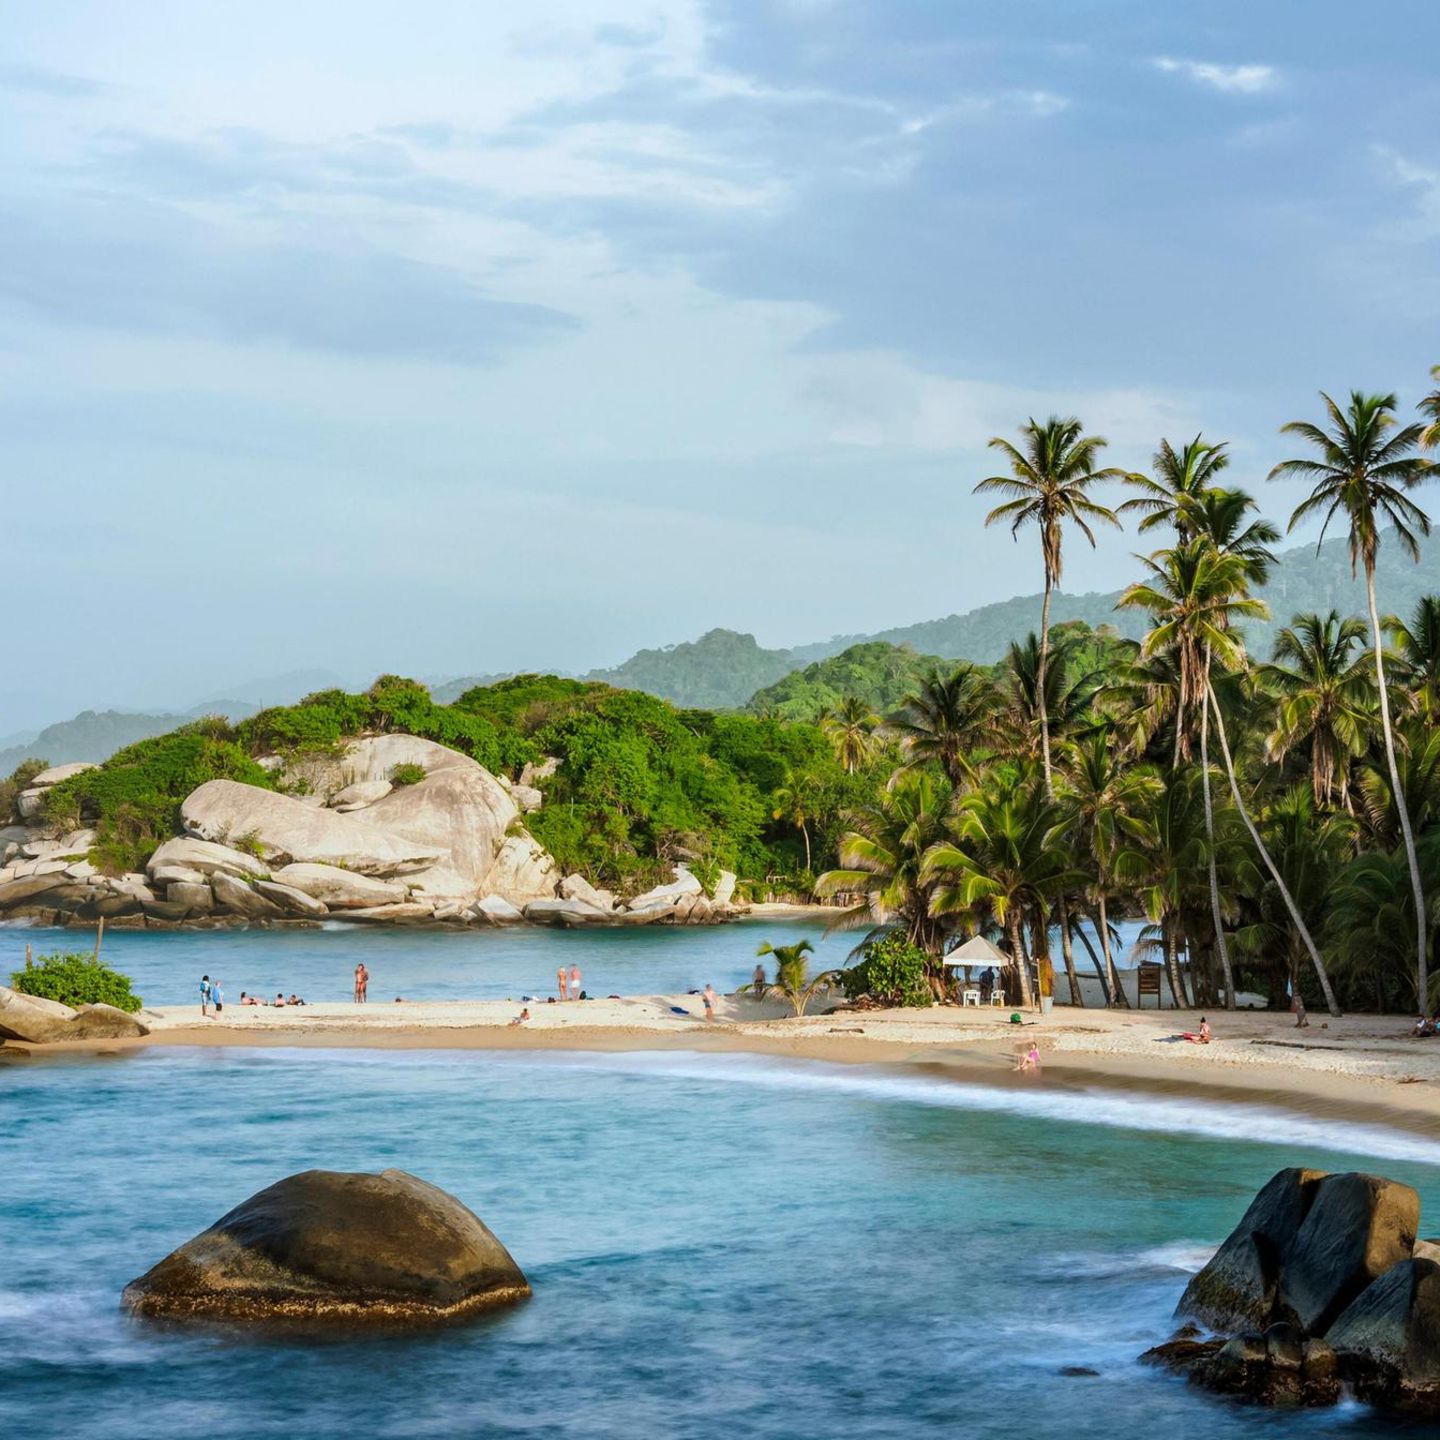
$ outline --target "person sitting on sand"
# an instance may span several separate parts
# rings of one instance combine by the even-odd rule
[[[239,1002],[242,1007],[253,1006],[258,1006],[263,1003],[257,997],[248,994],[242,990]]]
[[[1434,1021],[1422,1014],[1418,1018],[1412,1032],[1415,1037],[1430,1037],[1436,1034],[1436,1026]]]
[[[518,1016],[514,1017],[509,1023],[509,1028],[521,1027],[531,1019],[528,1007],[524,1007]]]
[[[1211,1040],[1211,1031],[1207,1019],[1202,1016],[1198,1032],[1182,1032],[1181,1038],[1192,1043],[1209,1044]]]
[[[292,993],[288,998],[286,1003],[290,1006],[303,1006],[308,1003],[302,998]]]
[[[1016,1072],[1038,1072],[1041,1067],[1040,1053],[1037,1043],[1032,1040],[1026,1048],[1017,1053],[1017,1062],[1015,1068]]]

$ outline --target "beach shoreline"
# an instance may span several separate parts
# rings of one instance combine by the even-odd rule
[[[1060,1010],[1047,1017],[1026,1016],[1023,1027],[1008,1024],[1009,1013],[951,1007],[788,1016],[777,1005],[728,996],[721,999],[715,1024],[705,1024],[695,995],[602,998],[561,1004],[530,1000],[531,1021],[512,1027],[522,1003],[506,1001],[451,1001],[336,1003],[289,1008],[227,1006],[221,1018],[202,1019],[195,1005],[158,1007],[141,1012],[152,1033],[143,1037],[30,1046],[11,1041],[0,1047],[0,1057],[114,1055],[154,1048],[203,1047],[492,1051],[693,1052],[924,1070],[936,1076],[1000,1086],[1043,1086],[1211,1099],[1215,1102],[1275,1106],[1338,1121],[1381,1123],[1440,1138],[1440,1040],[1411,1039],[1405,1017],[1349,1016],[1336,1020],[1317,1017],[1301,1031],[1288,1015],[1250,1011],[1213,1013],[1214,1043],[1203,1047],[1176,1038],[1199,1023],[1189,1012]],[[1014,1074],[1013,1057],[1021,1041],[1039,1045],[1044,1065],[1039,1076]]]

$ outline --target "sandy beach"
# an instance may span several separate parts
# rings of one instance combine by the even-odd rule
[[[457,1001],[334,1003],[282,1008],[227,1006],[221,1018],[202,1019],[196,1005],[150,1008],[141,1013],[152,1033],[143,1039],[35,1047],[35,1053],[124,1050],[152,1046],[287,1046],[349,1048],[734,1052],[847,1064],[918,1065],[988,1083],[1123,1089],[1139,1093],[1208,1095],[1220,1100],[1277,1104],[1310,1114],[1397,1124],[1440,1137],[1440,1039],[1413,1039],[1407,1017],[1349,1016],[1336,1020],[1313,1015],[1309,1027],[1297,1030],[1290,1016],[1254,1011],[1211,1014],[1214,1042],[1204,1047],[1176,1037],[1199,1024],[1195,1012],[1057,1009],[1050,1017],[1026,1016],[1024,1027],[1008,1023],[1009,1011],[951,1007],[792,1016],[779,1004],[722,996],[714,1024],[705,1024],[698,995],[680,994],[529,1004],[531,1019],[520,1027],[511,1025],[522,1004],[508,1001]],[[1044,1061],[1040,1076],[1014,1075],[1013,1058],[1021,1042],[1037,1042]]]

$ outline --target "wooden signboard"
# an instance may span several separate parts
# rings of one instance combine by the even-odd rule
[[[1137,971],[1137,987],[1139,1003],[1142,1009],[1144,997],[1148,995],[1155,995],[1157,1008],[1162,1007],[1161,968],[1158,964],[1141,964]]]

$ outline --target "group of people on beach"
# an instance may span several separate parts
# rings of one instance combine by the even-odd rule
[[[568,970],[562,964],[557,970],[557,992],[559,1001],[588,999],[582,987],[582,974],[578,964],[572,964]]]
[[[207,974],[201,976],[199,987],[201,1013],[203,1018],[216,1018],[223,1013],[224,1003],[223,989],[219,977],[211,977]],[[277,992],[273,1002],[241,990],[239,1004],[243,1007],[283,1008],[289,1006],[304,1006],[308,1002],[293,992],[288,997],[282,992]]]

